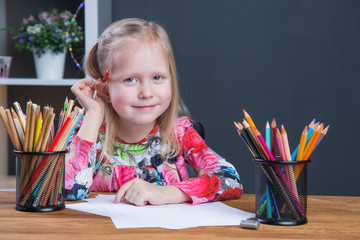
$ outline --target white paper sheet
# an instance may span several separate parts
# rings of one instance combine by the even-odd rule
[[[96,198],[86,199],[87,203],[67,204],[66,207],[72,209],[105,216],[109,216],[112,220],[116,228],[135,228],[158,227],[170,229],[178,229],[201,226],[222,226],[239,225],[241,220],[246,219],[253,218],[254,214],[230,207],[220,202],[206,203],[197,205],[185,204],[171,204],[160,206],[147,205],[140,207],[126,203],[113,204],[115,195],[98,195]]]

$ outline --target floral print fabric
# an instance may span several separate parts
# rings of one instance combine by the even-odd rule
[[[182,147],[177,157],[164,161],[160,156],[161,139],[158,125],[155,126],[148,136],[138,143],[132,144],[125,143],[118,139],[114,143],[114,150],[111,156],[105,155],[103,159],[99,158],[103,144],[105,131],[104,126],[100,128],[98,139],[96,143],[88,142],[75,135],[69,146],[69,152],[66,156],[65,173],[65,195],[68,200],[84,199],[92,191],[117,191],[125,183],[135,178],[140,178],[151,183],[162,186],[171,185],[176,186],[190,196],[193,204],[239,198],[243,191],[241,180],[233,165],[221,157],[205,144],[204,140],[200,137],[187,117],[182,117],[177,120],[175,131],[177,139]],[[186,162],[196,170],[198,177],[189,179]]]

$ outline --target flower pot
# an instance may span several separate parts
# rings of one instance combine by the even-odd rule
[[[42,54],[39,58],[33,51],[33,54],[35,66],[37,78],[41,79],[52,80],[58,80],[63,79],[65,63],[66,55],[66,50],[62,53],[55,53],[50,50],[49,50]]]

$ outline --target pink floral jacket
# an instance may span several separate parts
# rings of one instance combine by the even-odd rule
[[[102,149],[104,138],[104,125],[100,129],[97,143],[88,142],[75,135],[70,144],[69,151],[66,156],[65,175],[65,195],[68,200],[76,200],[85,198],[91,191],[116,191],[125,183],[135,178],[140,178],[151,183],[164,186],[169,185],[176,186],[190,196],[193,204],[239,198],[243,191],[242,184],[234,166],[221,157],[208,147],[193,127],[188,118],[182,117],[177,119],[176,130],[176,135],[182,148],[177,157],[164,161],[160,157],[161,138],[157,124],[145,139],[135,144],[128,144],[121,141],[115,141],[113,155],[104,157],[101,162],[98,158]],[[192,166],[199,175],[195,178],[189,178],[185,162]]]

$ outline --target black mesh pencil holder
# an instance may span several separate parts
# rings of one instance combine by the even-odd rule
[[[60,210],[65,208],[64,193],[65,170],[64,166],[65,160],[65,153],[68,151],[54,152],[23,152],[14,150],[16,157],[16,209],[20,211],[46,212]]]
[[[307,207],[307,165],[311,160],[301,161],[282,161],[278,160],[274,161],[258,159],[252,159],[255,164],[255,218],[262,223],[280,225],[298,225],[307,223],[306,213]]]

